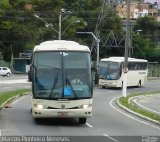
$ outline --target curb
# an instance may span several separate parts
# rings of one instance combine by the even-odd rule
[[[121,104],[120,105],[119,99],[118,97],[116,104],[117,103],[118,106],[123,109],[129,112],[130,113],[135,115],[139,117],[149,121],[158,125],[160,125],[160,122],[152,119],[146,116],[144,116],[140,114],[129,109]]]
[[[29,94],[31,92],[27,92],[25,93],[16,95],[16,96],[10,98],[6,101],[0,105],[0,111],[3,107],[4,109],[4,106],[8,104],[10,102],[21,97]]]
[[[146,98],[144,97],[149,97],[153,96],[153,95],[153,94],[150,94],[151,95],[146,95],[148,96],[144,95],[136,96],[129,98],[128,102],[129,104],[133,104],[135,106],[145,110],[156,114],[159,115],[160,113],[157,112],[146,107],[146,108],[143,106],[142,106],[136,102],[137,99]],[[154,94],[154,97],[155,96],[158,96],[156,95],[160,96],[160,94]]]

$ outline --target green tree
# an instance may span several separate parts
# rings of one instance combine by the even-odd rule
[[[134,57],[147,59],[149,61],[158,61],[157,58],[160,57],[157,53],[158,50],[159,52],[159,48],[157,39],[158,27],[159,23],[158,22],[154,17],[146,16],[144,17],[142,17],[138,18],[136,22],[134,27],[133,40],[134,53],[133,55]]]
[[[134,27],[134,31],[136,31],[141,30],[141,34],[147,38],[149,38],[153,40],[155,40],[157,35],[157,31],[159,24],[156,18],[152,16],[144,16],[146,17],[141,17],[137,19]]]
[[[1,8],[0,15],[0,39],[1,43],[0,44],[0,48],[3,52],[4,59],[10,61],[11,53],[13,51],[14,57],[18,57],[20,52],[23,52],[28,49],[33,49],[34,45],[38,44],[43,41],[48,40],[54,39],[58,39],[58,33],[50,28],[45,26],[45,23],[40,20],[35,18],[33,14],[37,14],[47,22],[53,25],[53,28],[58,32],[59,16],[60,12],[62,8],[72,12],[70,14],[62,13],[62,39],[74,40],[80,42],[87,43],[90,47],[92,44],[92,40],[91,36],[86,36],[89,38],[79,38],[75,36],[75,32],[80,29],[81,29],[93,32],[95,31],[97,20],[103,1],[104,0],[72,0],[74,1],[66,0],[8,0],[0,0],[0,7]],[[120,20],[117,16],[115,11],[113,10],[103,19],[99,27],[100,34],[104,36],[108,34],[108,30],[116,30],[120,29]],[[26,9],[26,4],[32,4],[32,9]],[[75,23],[78,19],[81,23]],[[106,7],[107,9],[107,4]]]

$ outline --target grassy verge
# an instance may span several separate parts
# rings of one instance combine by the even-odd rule
[[[120,104],[131,110],[144,116],[148,117],[152,119],[160,122],[160,115],[154,113],[149,111],[147,111],[134,105],[135,104],[129,103],[128,99],[129,101],[129,98],[143,95],[145,96],[150,95],[160,94],[160,91],[156,91],[156,92],[145,93],[133,94],[130,95],[125,98],[126,97],[123,97],[119,98],[119,100]]]
[[[31,90],[27,89],[23,89],[21,90],[12,91],[6,92],[1,92],[0,95],[0,106],[5,102],[9,100],[11,98],[18,95],[21,96],[28,92],[31,92]]]

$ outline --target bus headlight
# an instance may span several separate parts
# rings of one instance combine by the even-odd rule
[[[33,106],[39,109],[44,109],[48,108],[48,106],[40,104],[36,104]]]
[[[79,108],[84,109],[88,108],[92,106],[92,104],[86,104],[84,105],[80,105]]]

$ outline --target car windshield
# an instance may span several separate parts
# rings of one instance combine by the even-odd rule
[[[34,56],[34,78],[33,82],[34,90],[33,94],[35,98],[56,99],[74,99],[87,98],[91,97],[92,89],[92,84],[91,77],[90,54],[87,52],[56,52],[36,52]]]
[[[120,63],[116,62],[105,61],[101,61],[100,63],[99,72],[99,78],[101,79],[112,80],[116,80],[120,78],[121,74],[122,67]]]

